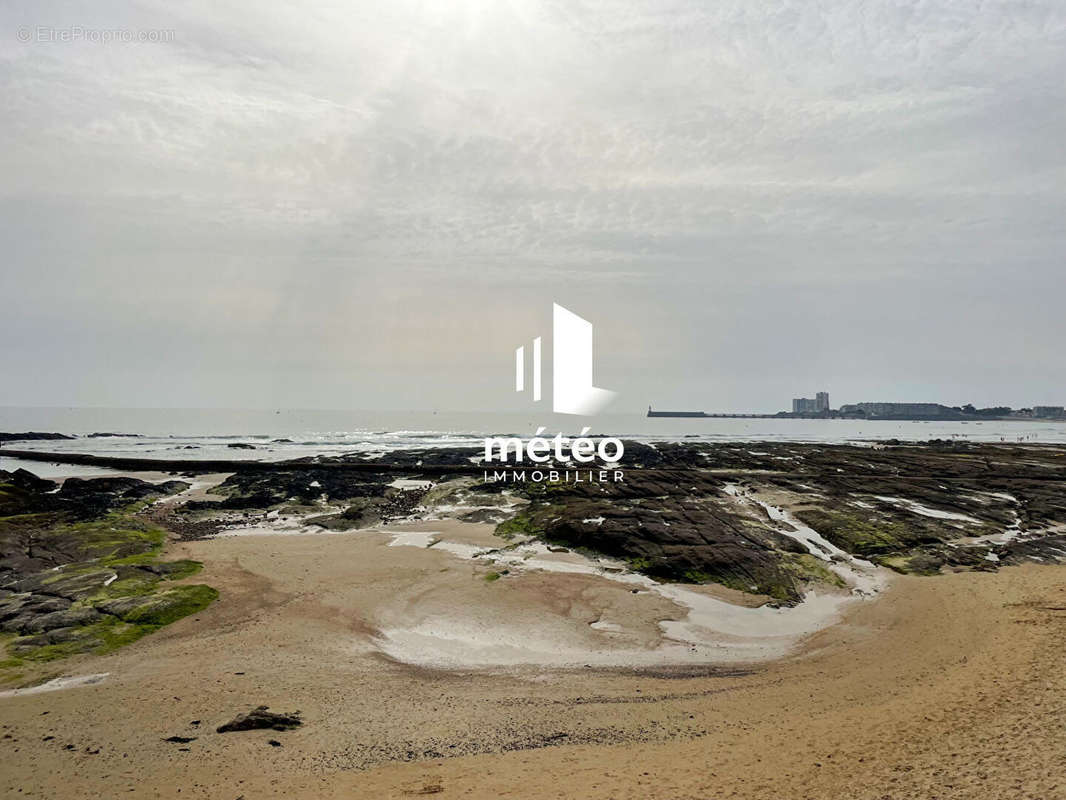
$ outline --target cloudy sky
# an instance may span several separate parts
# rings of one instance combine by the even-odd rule
[[[298,4],[25,0],[0,6],[0,405],[484,409],[512,405],[512,348],[547,330],[553,299],[596,324],[596,384],[621,392],[616,411],[646,406],[778,410],[793,396],[829,388],[835,404],[871,399],[1020,404],[1066,402],[1066,6],[1058,0],[863,2],[788,0],[403,0]],[[170,41],[53,41],[81,28],[85,38],[116,30]]]

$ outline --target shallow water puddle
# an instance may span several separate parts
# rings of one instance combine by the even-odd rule
[[[842,607],[867,591],[857,591],[855,595],[810,593],[802,604],[791,608],[737,606],[704,593],[697,587],[681,584],[664,584],[627,569],[624,564],[608,559],[590,559],[575,553],[554,553],[541,542],[530,542],[505,551],[438,539],[438,531],[392,533],[389,546],[408,546],[445,551],[460,559],[491,558],[495,567],[506,567],[510,572],[537,571],[586,575],[621,583],[667,599],[679,606],[683,617],[658,622],[663,639],[656,648],[608,648],[606,639],[625,630],[623,625],[600,620],[587,626],[605,636],[605,647],[583,649],[560,643],[554,648],[537,641],[533,631],[514,637],[506,624],[488,625],[470,615],[456,614],[454,619],[423,620],[410,626],[382,630],[377,645],[390,656],[404,662],[432,666],[484,666],[585,664],[607,666],[755,661],[783,656],[803,637],[837,621]]]
[[[81,676],[67,676],[56,678],[35,686],[4,691],[0,691],[0,698],[21,696],[97,684],[102,682],[111,673],[100,673]]]

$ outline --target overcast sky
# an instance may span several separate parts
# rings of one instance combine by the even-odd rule
[[[0,405],[503,409],[513,404],[513,348],[550,329],[551,301],[558,301],[596,325],[596,384],[621,392],[615,410],[661,407],[776,410],[826,387],[834,403],[887,400],[1020,405],[1066,402],[1066,5],[1059,0],[972,2],[455,0],[283,4],[199,1],[70,3],[33,0],[0,5]],[[169,31],[170,42],[40,42],[75,26],[88,30]]]

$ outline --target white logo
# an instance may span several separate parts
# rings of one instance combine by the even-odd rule
[[[558,304],[553,303],[552,365],[552,387],[553,411],[557,413],[589,416],[598,413],[614,399],[617,393],[593,386],[593,354],[592,337],[593,327],[591,323]],[[540,402],[542,393],[541,374],[542,370],[541,337],[536,337],[532,344],[532,393],[534,402]],[[525,391],[525,346],[519,346],[515,352],[515,392]]]
[[[616,437],[606,437],[597,441],[587,437],[589,427],[584,427],[577,438],[567,437],[560,433],[551,438],[543,437],[545,429],[542,425],[527,442],[520,437],[487,437],[484,441],[484,461],[488,464],[501,461],[505,466],[513,453],[514,469],[484,471],[484,481],[522,482],[579,483],[625,480],[623,471],[617,468],[624,453],[624,443]],[[553,411],[560,414],[595,415],[612,401],[617,393],[593,386],[592,324],[558,304],[553,304],[552,363]],[[534,402],[540,402],[542,395],[542,338],[537,336],[532,343],[532,394]],[[520,345],[515,352],[515,391],[524,392],[526,385],[526,347]],[[527,470],[516,467],[526,459],[535,464],[547,464],[554,460],[554,468]],[[593,463],[598,456],[602,464],[598,469]]]

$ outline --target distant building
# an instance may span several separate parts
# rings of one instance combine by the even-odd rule
[[[792,401],[792,414],[798,414],[813,415],[817,414],[828,413],[829,409],[829,397],[828,392],[818,392],[815,398],[794,398]]]
[[[1036,418],[1062,418],[1066,413],[1066,409],[1062,406],[1033,406],[1032,411],[1032,416]]]

